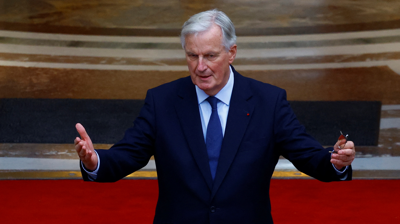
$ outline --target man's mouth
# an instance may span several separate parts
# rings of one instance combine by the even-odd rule
[[[210,75],[199,75],[197,76],[201,79],[207,79],[212,76]]]

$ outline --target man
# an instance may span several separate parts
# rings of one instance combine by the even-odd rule
[[[90,139],[82,125],[77,124],[76,128],[82,138],[75,138],[75,146],[82,163],[82,173],[85,180],[94,180],[100,182],[116,181],[145,166],[154,154],[157,169],[159,188],[159,194],[154,223],[241,223],[273,223],[270,211],[269,188],[271,177],[280,155],[286,157],[301,171],[322,181],[351,180],[351,165],[355,152],[353,142],[338,141],[333,149],[339,153],[330,153],[304,131],[304,127],[299,124],[286,99],[286,92],[280,88],[241,76],[231,65],[235,58],[237,50],[234,26],[225,14],[215,9],[194,15],[183,26],[181,36],[182,45],[185,51],[190,76],[160,86],[148,91],[144,106],[133,127],[127,130],[124,138],[109,150],[94,150]]]

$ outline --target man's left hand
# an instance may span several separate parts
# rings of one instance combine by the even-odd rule
[[[354,143],[351,141],[347,141],[346,143],[346,139],[341,139],[335,144],[334,149],[337,153],[332,153],[331,158],[331,162],[336,168],[336,169],[340,170],[347,166],[351,165],[355,157],[355,150]]]

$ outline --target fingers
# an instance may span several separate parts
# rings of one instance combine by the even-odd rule
[[[76,126],[76,128],[81,137],[82,138],[76,137],[74,141],[75,146],[75,150],[76,150],[81,160],[85,160],[84,159],[87,153],[86,141],[84,140],[90,139],[84,127],[79,123],[77,123]]]
[[[78,144],[84,145],[88,148],[86,149],[93,151],[94,149],[93,144],[84,127],[79,123],[76,124],[76,129],[78,132],[81,138],[77,137],[74,141],[75,147],[78,151],[79,147]]]
[[[74,141],[74,144],[75,146],[82,140],[78,137],[76,137]]]
[[[84,146],[86,145],[81,145],[80,143],[80,149],[78,153],[79,157],[84,160],[86,155],[88,154],[88,151],[86,147]]]
[[[334,150],[337,151],[341,149],[349,147],[347,145],[347,140],[345,139],[340,139],[342,140],[338,140],[334,147]]]
[[[94,149],[93,144],[84,127],[79,123],[77,123],[75,127],[81,137],[76,137],[74,141],[75,149],[80,159],[83,163],[86,168],[90,170],[95,170],[97,166],[98,162],[97,154],[94,151]]]
[[[335,165],[338,169],[339,168],[351,165],[355,157],[355,152],[354,143],[351,141],[349,141],[345,143],[346,142],[342,140],[337,142],[334,148],[337,153],[331,155],[331,163]],[[341,145],[343,145],[343,148],[341,149],[337,147]]]
[[[352,162],[354,159],[354,157],[352,153],[350,152],[347,153],[341,152],[345,150],[340,150],[338,154],[332,154],[331,158],[334,159],[339,160],[345,162]]]
[[[74,140],[75,148],[75,149],[77,153],[81,160],[85,160],[87,154],[91,154],[91,149],[86,146],[86,142],[78,137]]]
[[[84,142],[81,141],[79,144],[75,145],[75,148],[77,153],[81,160],[85,160],[84,159],[86,155],[90,150],[88,150],[84,143]]]
[[[344,148],[342,149],[352,149],[355,153],[355,147],[354,142],[350,141],[347,141]]]
[[[83,141],[78,137],[76,137],[75,141],[74,139],[75,150],[77,151],[78,155],[81,150],[83,145],[85,145],[85,142]]]
[[[84,161],[87,161],[91,159],[92,155],[92,151],[88,151],[84,157]]]
[[[349,165],[348,163],[344,162],[339,160],[331,159],[331,163],[335,166],[337,170],[340,170]]]
[[[86,140],[90,139],[84,127],[79,123],[76,124],[76,129],[80,135],[83,140]]]
[[[77,151],[80,159],[84,165],[85,168],[91,171],[95,170],[97,166],[98,162],[97,154],[96,156],[94,152],[94,151],[87,149],[85,145],[78,144],[78,148],[79,148]]]

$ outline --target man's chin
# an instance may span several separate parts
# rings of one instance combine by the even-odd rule
[[[197,78],[196,81],[196,85],[201,89],[205,91],[206,90],[210,89],[212,87],[212,83],[211,80],[205,80]]]
[[[205,92],[209,91],[210,89],[208,86],[204,85],[197,85],[199,88]]]

